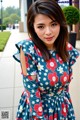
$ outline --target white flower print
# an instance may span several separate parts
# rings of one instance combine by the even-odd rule
[[[23,108],[23,106],[21,104],[19,111],[20,112],[22,112]]]
[[[44,69],[43,67],[45,67],[39,63],[38,62],[37,68],[38,66],[38,70],[40,70],[40,71]]]
[[[43,87],[39,87],[40,90],[44,91],[44,88]]]
[[[60,66],[58,69],[58,70],[62,75],[63,71],[63,68]]]
[[[51,107],[49,110],[50,113],[53,113],[53,109]]]
[[[34,54],[34,47],[31,45],[29,48],[30,53]]]

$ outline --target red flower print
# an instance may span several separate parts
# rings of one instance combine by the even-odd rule
[[[67,50],[71,50],[70,51],[72,50],[72,45],[69,43],[67,43]]]
[[[54,71],[54,70],[57,66],[57,64],[54,58],[53,58],[47,61],[47,68],[52,71]]]
[[[46,119],[47,120],[48,120],[48,115],[44,115],[44,116]]]
[[[30,80],[34,80],[33,79],[31,75],[28,75],[28,79]]]
[[[58,116],[56,112],[53,117],[53,120],[58,120]]]
[[[39,49],[35,46],[34,47],[34,48],[36,52],[38,55],[38,56],[42,56],[42,55]]]
[[[63,62],[63,61],[59,55],[57,53],[56,58],[59,62],[61,65]]]
[[[16,118],[16,120],[22,120],[22,118]]]
[[[72,73],[70,73],[69,76],[69,83],[71,81],[73,77],[72,78]]]
[[[66,106],[63,102],[61,105],[62,111],[61,109],[61,114],[66,117],[67,115],[67,111]]]
[[[35,116],[33,116],[34,120],[41,120]],[[32,120],[32,119],[31,118],[31,120]]]
[[[42,103],[40,102],[39,104],[35,104],[34,107],[35,112],[36,110],[37,115],[42,116]]]
[[[26,99],[26,100],[27,105],[28,104],[30,103],[29,98]]]
[[[58,92],[60,92],[65,88],[59,88]]]
[[[26,68],[30,67],[29,66],[28,62],[28,58],[29,57],[25,56]]]
[[[69,81],[69,76],[65,71],[61,77],[60,76],[60,80],[63,86],[64,85]]]
[[[48,74],[48,78],[50,81],[50,85],[53,86],[58,82],[58,77],[55,71],[54,73],[52,73]]]
[[[40,98],[40,93],[39,88],[36,92],[36,97]]]
[[[51,114],[49,117],[49,120],[53,120],[53,116]]]

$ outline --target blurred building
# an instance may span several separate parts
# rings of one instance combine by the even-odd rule
[[[74,25],[73,26],[73,31],[77,32],[77,39],[80,40],[80,21],[78,24]],[[80,10],[80,0],[74,0],[72,4],[72,5],[76,7]]]
[[[26,24],[27,18],[27,12],[31,4],[35,1],[37,0],[19,0],[19,4],[21,11],[21,21],[19,23],[19,31],[22,32],[27,32]]]

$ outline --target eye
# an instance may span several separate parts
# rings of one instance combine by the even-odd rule
[[[41,29],[45,28],[43,26],[38,26],[37,28]]]
[[[56,23],[52,23],[52,26],[56,26],[58,24]]]

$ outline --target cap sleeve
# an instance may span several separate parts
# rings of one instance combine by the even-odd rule
[[[25,40],[21,41],[15,44],[16,48],[17,48],[17,52],[13,55],[13,57],[16,61],[20,62],[20,48],[21,46],[24,53],[26,62],[27,75],[35,75],[37,71],[36,64],[35,66],[36,62],[35,57],[34,44],[31,40]]]
[[[80,52],[76,49],[70,44],[68,44],[68,48],[70,57],[69,60],[69,64],[70,66],[74,65],[77,59],[80,55]]]

